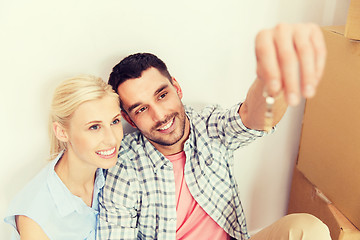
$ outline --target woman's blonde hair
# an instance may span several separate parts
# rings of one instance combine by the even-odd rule
[[[113,96],[119,103],[119,96],[113,91],[111,86],[104,82],[101,78],[90,75],[79,75],[65,80],[58,85],[54,92],[50,109],[49,124],[50,150],[50,157],[53,158],[59,154],[64,149],[66,149],[66,143],[59,141],[56,136],[53,129],[53,123],[57,122],[65,128],[67,127],[74,111],[83,103],[88,101],[100,99],[106,96]]]

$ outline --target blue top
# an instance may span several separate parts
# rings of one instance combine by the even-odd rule
[[[10,205],[7,215],[4,220],[7,223],[11,224],[14,228],[12,239],[20,239],[19,235],[16,229],[15,215],[24,215],[35,221],[42,229],[49,238],[53,240],[60,239],[65,239],[69,240],[74,239],[95,239],[97,221],[99,213],[98,199],[99,191],[104,185],[105,180],[102,169],[97,169],[94,189],[92,207],[87,206],[81,198],[73,195],[60,179],[54,170],[55,165],[64,153],[60,153],[57,158],[48,163],[16,196]]]

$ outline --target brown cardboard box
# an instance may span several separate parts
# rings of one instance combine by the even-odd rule
[[[344,37],[344,26],[322,28],[328,50],[328,56],[324,76],[315,98],[307,100],[305,110],[297,165],[300,171],[329,198],[338,209],[356,226],[360,229],[360,41],[350,40]]]
[[[293,176],[289,205],[288,209],[288,213],[309,213],[317,217],[325,223],[329,228],[331,236],[333,240],[360,240],[360,231],[356,229],[346,217],[342,215],[338,209],[326,199],[322,193],[308,180],[304,176],[297,168],[295,168]]]
[[[360,0],[351,0],[347,18],[347,21],[345,31],[345,37],[352,39],[360,40]]]

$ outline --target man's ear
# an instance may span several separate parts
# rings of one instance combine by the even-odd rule
[[[124,119],[134,128],[138,128],[136,126],[131,119],[127,113],[123,110],[121,110],[121,114]]]
[[[67,142],[69,141],[68,136],[66,130],[61,124],[57,122],[53,122],[53,130],[56,137],[59,141],[63,142]]]
[[[173,85],[176,89],[178,95],[181,100],[183,96],[182,90],[179,84],[175,78],[176,77],[172,77],[172,81]]]

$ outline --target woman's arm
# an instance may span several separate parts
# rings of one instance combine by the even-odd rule
[[[19,233],[20,237],[21,240],[50,240],[41,228],[35,221],[30,218],[23,215],[17,215],[15,218],[17,229]]]

